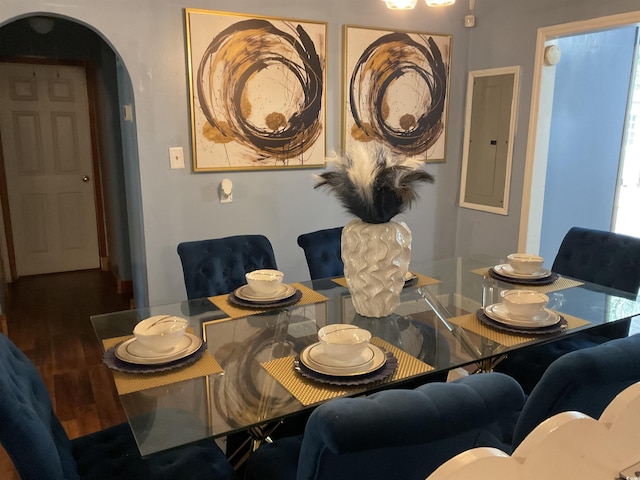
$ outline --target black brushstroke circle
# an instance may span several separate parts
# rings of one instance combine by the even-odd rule
[[[349,90],[350,109],[355,123],[366,135],[379,142],[383,143],[397,153],[413,156],[423,154],[434,145],[444,130],[444,114],[447,89],[447,66],[443,60],[441,51],[432,37],[428,37],[424,43],[416,42],[408,34],[395,32],[383,36],[370,44],[364,51],[355,65],[350,81]],[[429,94],[421,105],[416,106],[420,112],[410,128],[398,128],[391,125],[384,118],[384,108],[385,96],[392,85],[406,75],[412,75],[422,81]],[[378,67],[384,64],[384,68],[369,68],[373,65]]]
[[[322,130],[321,115],[324,78],[322,61],[316,50],[312,40],[301,25],[295,27],[296,35],[282,31],[266,20],[252,19],[233,24],[215,36],[203,54],[197,73],[197,90],[201,109],[207,121],[224,135],[252,149],[262,158],[288,159],[300,156],[314,144]],[[243,112],[243,95],[253,77],[269,68],[283,68],[288,79],[298,82],[302,97],[294,99],[296,108],[286,119],[280,129],[268,128],[251,123]],[[222,80],[218,83],[212,82],[214,75]]]

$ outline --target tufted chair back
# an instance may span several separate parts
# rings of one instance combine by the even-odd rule
[[[341,256],[341,238],[343,227],[337,227],[335,228],[321,230],[300,235],[297,240],[298,244],[304,251],[310,274],[312,280],[323,278],[337,277],[344,275],[344,265]]]
[[[71,443],[55,414],[45,385],[32,363],[6,336],[0,334],[0,441],[12,460],[22,479],[75,479],[80,478],[77,473]]]
[[[179,244],[177,250],[182,263],[184,278],[188,300],[229,293],[246,283],[245,274],[250,271],[263,268],[277,269],[273,248],[269,240],[264,235],[239,235],[224,238],[185,242]]]
[[[560,246],[552,267],[552,271],[578,279],[624,291],[636,296],[640,287],[640,238],[610,232],[577,227],[573,227],[566,234]]]
[[[494,427],[520,410],[524,402],[524,395],[517,382],[507,376],[496,373],[485,373],[466,377],[450,383],[436,382],[420,386],[415,389],[392,389],[357,398],[342,398],[329,401],[316,408],[311,415],[302,436],[279,439],[270,444],[263,444],[248,460],[247,476],[248,480],[319,480],[352,479],[385,480],[391,479],[422,480],[444,462],[466,449],[478,446],[501,447],[501,443],[493,434]]]
[[[560,246],[552,267],[552,271],[570,277],[623,291],[635,297],[640,287],[640,239],[610,232],[577,227],[573,227],[566,234]],[[525,350],[513,353],[496,366],[495,370],[511,375],[519,381],[526,393],[530,393],[552,362],[569,352],[596,346],[609,340],[628,336],[630,320],[601,325],[585,332],[542,345],[532,346]]]
[[[624,338],[612,340],[600,345],[568,353],[551,364],[529,396],[515,426],[512,445],[514,450],[539,423],[556,414],[565,411],[579,411],[596,419],[617,394],[632,384],[640,381],[640,333]]]
[[[87,479],[95,480],[138,479],[169,480],[187,478],[191,480],[234,480],[236,475],[223,453],[212,440],[207,439],[192,443],[187,446],[158,453],[142,459],[128,423],[124,423],[81,437],[69,440],[53,409],[48,392],[42,379],[31,361],[4,335],[0,333],[0,442],[12,460],[22,480],[64,480]],[[187,418],[175,428],[187,428]],[[172,431],[169,426],[165,435],[170,435]]]

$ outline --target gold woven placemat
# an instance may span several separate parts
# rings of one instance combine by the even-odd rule
[[[182,381],[214,374],[221,373],[223,370],[221,366],[209,352],[206,350],[202,357],[193,363],[184,367],[164,372],[148,373],[129,373],[112,370],[116,388],[120,395],[175,383]],[[103,344],[105,351],[115,345],[132,337],[132,335],[113,338],[103,340]]]
[[[505,346],[513,346],[530,341],[534,338],[539,337],[539,335],[528,335],[513,333],[492,328],[484,324],[478,320],[475,313],[474,313],[448,319],[448,321],[460,326],[465,329],[473,332],[498,343]],[[566,319],[569,329],[573,329],[579,327],[590,324],[588,321],[564,314],[560,314]]]
[[[353,395],[368,390],[372,386],[337,386],[324,384],[304,377],[294,370],[294,355],[265,362],[261,364],[273,377],[299,401],[306,406],[322,402],[334,398],[349,395]],[[375,386],[383,384],[433,370],[433,367],[408,354],[400,349],[377,337],[373,337],[371,343],[393,353],[397,359],[398,365],[394,374],[387,378],[374,383]]]
[[[427,286],[437,284],[441,281],[418,273],[413,273],[419,278],[415,286]],[[346,288],[347,288],[347,283],[345,277],[339,277],[332,279],[334,282]]]
[[[227,294],[209,297],[209,301],[210,301],[232,318],[239,318],[264,312],[270,310],[267,308],[246,308],[232,304],[228,299],[229,295]],[[322,302],[329,299],[327,297],[299,283],[292,283],[291,285],[302,292],[302,298],[295,304],[299,306]]]
[[[537,286],[533,285],[514,285],[514,289],[521,289],[532,290],[544,293],[548,293],[571,288],[582,285],[585,283],[572,279],[566,278],[560,275],[557,280],[550,284]],[[472,273],[474,273],[485,276],[489,276],[488,272],[490,267],[484,267],[472,270]]]

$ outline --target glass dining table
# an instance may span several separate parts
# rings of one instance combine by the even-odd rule
[[[91,322],[105,352],[105,361],[111,368],[118,393],[140,451],[144,456],[206,438],[217,438],[244,431],[255,432],[309,410],[333,398],[362,395],[388,388],[408,388],[428,381],[445,379],[449,371],[463,367],[470,372],[487,371],[505,355],[531,345],[549,342],[608,323],[619,322],[640,314],[640,300],[622,292],[560,276],[548,285],[517,285],[489,273],[493,266],[505,264],[505,260],[484,256],[453,258],[411,265],[410,270],[415,275],[402,291],[399,305],[392,315],[382,318],[362,317],[356,313],[343,277],[290,283],[299,292],[293,304],[279,303],[258,308],[233,302],[225,295],[93,316]],[[372,343],[386,354],[380,369],[346,376],[309,369],[299,357],[318,341],[317,332],[321,327],[334,323],[351,323],[371,331]],[[189,334],[203,342],[194,358],[167,364],[141,365],[124,363],[113,353],[132,337],[133,328],[139,321],[154,315],[175,315],[189,320]],[[516,288],[540,290],[550,298],[548,306],[562,320],[552,327],[524,330],[488,320],[481,309],[500,303],[500,292]]]

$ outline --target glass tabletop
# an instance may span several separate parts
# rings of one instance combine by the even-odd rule
[[[640,314],[640,302],[625,293],[563,278],[548,286],[538,288],[549,296],[549,307],[568,320],[567,327],[552,333],[530,335],[494,329],[481,324],[475,314],[482,307],[499,302],[501,291],[520,287],[487,276],[488,268],[504,262],[491,257],[480,256],[471,258],[457,258],[411,265],[410,270],[418,275],[418,281],[403,290],[400,304],[392,315],[384,318],[361,317],[355,311],[343,279],[324,279],[291,284],[302,292],[302,298],[295,305],[257,310],[238,307],[227,302],[225,296],[190,301],[94,316],[90,320],[105,350],[130,337],[136,322],[153,315],[175,315],[188,319],[192,333],[206,342],[206,354],[195,363],[172,371],[149,374],[133,374],[113,371],[121,401],[142,455],[147,455],[209,437],[217,437],[271,423],[314,407],[326,400],[340,396],[360,395],[382,389],[410,386],[445,376],[450,369],[469,366],[482,370],[508,352],[536,343],[543,343],[606,323],[619,321]],[[337,385],[326,383],[326,379],[296,370],[299,354],[317,341],[317,332],[322,326],[333,323],[351,323],[370,330],[376,343],[398,366],[393,375],[373,382]]]

